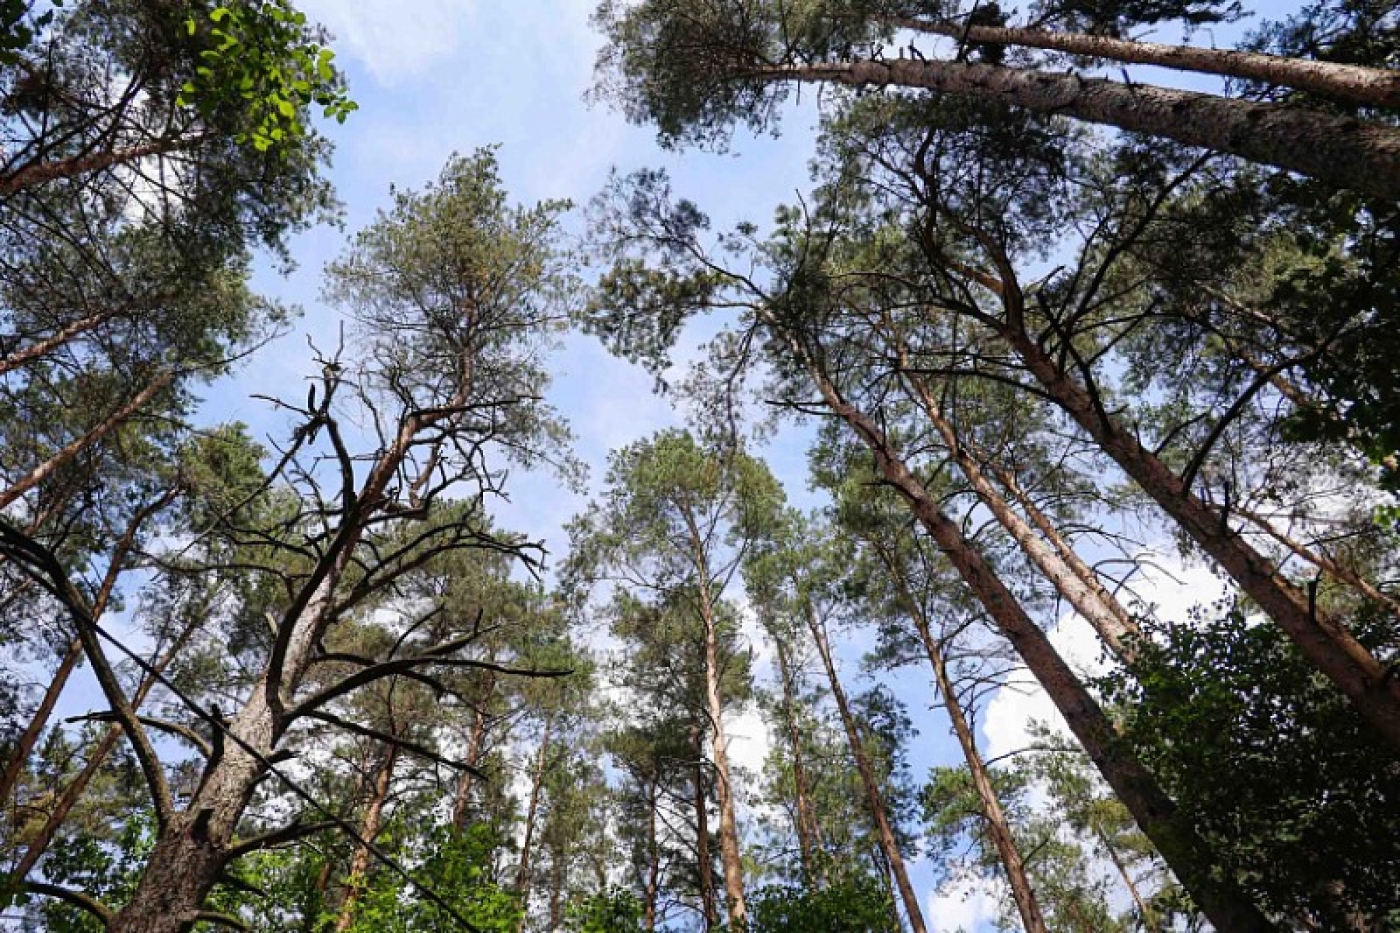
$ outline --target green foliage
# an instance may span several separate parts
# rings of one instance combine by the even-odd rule
[[[305,113],[310,104],[320,105],[324,117],[342,122],[358,107],[347,95],[341,76],[332,64],[334,52],[322,44],[323,37],[288,0],[243,0],[211,8],[204,16],[187,18],[186,29],[190,36],[206,39],[192,77],[183,84],[175,101],[209,116],[231,107],[244,109],[247,128],[234,136],[235,143],[249,143],[263,152],[306,134]]]
[[[405,825],[399,827],[400,836],[410,836],[413,846],[420,847],[425,856],[415,865],[414,878],[444,897],[450,905],[482,933],[518,933],[523,909],[517,895],[493,881],[492,859],[501,841],[488,826],[474,826],[459,834],[441,826],[415,838]],[[389,872],[381,871],[374,875],[357,902],[352,930],[356,933],[456,933],[461,925],[439,906]]]
[[[898,933],[900,927],[894,918],[891,894],[870,877],[857,877],[842,880],[822,888],[805,888],[770,886],[753,893],[748,899],[749,914],[748,923],[741,928],[725,927],[731,933],[809,933],[820,930],[826,933]]]
[[[1400,759],[1272,625],[1260,624],[1235,608],[1188,624],[1162,626],[1132,673],[1108,678],[1103,685],[1123,710],[1128,740],[1160,777],[1184,811],[1191,813],[1222,863],[1262,903],[1278,914],[1315,916],[1328,924],[1341,913],[1359,912],[1384,926],[1397,921],[1394,880],[1400,872]],[[1397,641],[1396,621],[1383,610],[1366,608],[1351,620],[1358,638],[1374,650]]]
[[[611,889],[604,892],[598,892],[571,908],[566,918],[564,929],[569,933],[643,933],[643,906],[633,892],[622,889]]]

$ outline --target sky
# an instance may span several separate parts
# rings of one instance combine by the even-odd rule
[[[505,187],[519,203],[566,197],[581,206],[602,188],[611,169],[669,168],[678,193],[698,202],[721,229],[743,219],[765,225],[776,206],[805,188],[817,114],[810,93],[786,115],[780,137],[737,136],[729,153],[663,151],[648,128],[631,126],[605,105],[586,102],[599,40],[589,25],[593,0],[298,0],[300,8],[327,27],[358,109],[345,124],[324,127],[337,148],[330,177],[345,208],[343,229],[324,226],[298,236],[291,245],[299,267],[287,276],[262,263],[254,280],[259,291],[304,309],[287,334],[209,392],[209,411],[222,420],[245,420],[261,437],[285,438],[285,425],[255,393],[301,398],[313,370],[306,339],[332,347],[342,317],[320,299],[321,268],[341,251],[347,237],[388,204],[390,185],[416,189],[434,177],[452,154],[496,144]],[[569,336],[551,364],[555,381],[547,397],[570,422],[577,437],[574,453],[590,465],[595,490],[610,451],[682,420],[669,399],[653,394],[653,379],[638,368],[609,356],[592,337]],[[557,565],[567,543],[561,528],[587,501],[547,476],[516,472],[509,481],[510,500],[498,510],[501,523],[545,541]],[[1006,689],[997,694],[980,720],[988,758],[1025,746],[1029,720],[1054,718],[1044,694]],[[913,754],[916,778],[932,763],[953,763],[959,758],[924,677],[910,674],[896,684],[922,731]],[[931,926],[942,933],[981,930],[996,906],[984,892],[935,892],[928,865],[914,864]],[[1207,570],[1176,566],[1173,580],[1164,574],[1146,589],[1162,609],[1181,614],[1195,597],[1218,590]],[[802,432],[786,431],[763,454],[794,500],[808,506]],[[732,723],[736,757],[756,770],[768,744],[761,722],[751,713]],[[1097,653],[1085,625],[1064,619],[1053,638],[1077,664],[1090,668]],[[570,229],[582,229],[577,210]]]

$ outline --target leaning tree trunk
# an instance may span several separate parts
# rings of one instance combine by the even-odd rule
[[[827,407],[847,424],[871,452],[881,478],[905,499],[914,517],[929,534],[1047,694],[1114,793],[1120,799],[1202,911],[1221,933],[1262,933],[1276,929],[1230,879],[1216,877],[1209,847],[1148,771],[1124,747],[1107,715],[1010,591],[963,533],[960,526],[943,513],[939,504],[893,450],[880,426],[841,395],[805,347],[765,314],[765,323],[779,335],[809,372]]]
[[[1286,579],[1270,561],[1230,528],[1228,516],[1207,505],[1164,463],[1097,403],[1090,393],[1062,371],[1052,358],[1018,325],[1022,315],[1009,296],[1008,323],[1000,333],[1043,389],[1149,497],[1163,509],[1197,545],[1214,559],[1239,586],[1291,638],[1305,657],[1349,698],[1357,710],[1391,743],[1400,748],[1400,679],[1390,676],[1383,665],[1337,620],[1323,614],[1301,590]]]
[[[1128,612],[1099,586],[1092,585],[1083,575],[1082,563],[1079,571],[1066,560],[1062,550],[1055,549],[1037,534],[1036,530],[1015,511],[986,476],[925,384],[914,376],[906,379],[927,417],[937,430],[947,450],[973,490],[997,520],[1046,579],[1090,625],[1116,658],[1130,665],[1135,656],[1134,642],[1141,634]],[[1042,515],[1042,529],[1050,525]]]
[[[46,690],[28,725],[16,742],[9,760],[0,776],[0,807],[6,806],[43,731],[71,674],[82,657],[82,642],[76,639],[70,644],[54,673]]]
[[[876,542],[875,547],[895,583],[896,589],[909,611],[934,673],[936,683],[971,775],[991,840],[1002,864],[1026,933],[1048,933],[1048,929],[1011,828],[992,781],[989,770],[977,747],[975,734],[958,698],[942,648],[934,637],[928,618],[915,598],[896,556]]]
[[[917,895],[910,880],[905,862],[893,830],[879,780],[835,666],[828,638],[822,624],[816,617],[814,608],[808,601],[803,610],[807,626],[820,655],[866,798],[869,814],[875,825],[879,844],[903,904],[913,933],[927,933],[927,929]]]
[[[1056,73],[964,62],[896,60],[759,67],[741,71],[738,76],[770,81],[828,82],[852,86],[917,88],[1014,105],[1040,113],[1059,114],[1232,155],[1313,177],[1339,188],[1353,189],[1387,200],[1400,200],[1400,129],[1285,105],[1264,104],[1201,93]]]
[[[1075,55],[1255,81],[1308,91],[1369,106],[1392,108],[1400,107],[1400,73],[1391,70],[1252,52],[1124,40],[1108,36],[1037,29],[986,26],[892,16],[883,20],[893,26],[983,44],[1015,46],[1062,52]]]

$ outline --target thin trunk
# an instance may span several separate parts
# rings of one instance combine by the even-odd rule
[[[660,876],[660,861],[657,828],[657,812],[658,802],[657,783],[654,779],[648,786],[647,860],[647,871],[644,886],[644,929],[650,933],[655,930]]]
[[[0,377],[32,361],[47,355],[56,349],[127,311],[125,307],[114,307],[70,323],[48,336],[0,357]]]
[[[804,607],[805,620],[819,652],[862,784],[871,818],[875,824],[879,844],[905,909],[913,933],[928,933],[917,894],[912,886],[904,860],[888,816],[887,808],[877,775],[835,666],[829,642],[823,624],[817,619],[814,608],[808,601]]]
[[[452,815],[452,827],[460,833],[466,828],[466,819],[470,810],[475,772],[479,768],[483,750],[486,730],[487,717],[483,709],[477,706],[474,710],[473,725],[463,763],[467,766],[461,773],[456,787]]]
[[[9,799],[28,759],[45,727],[60,696],[82,656],[83,644],[82,638],[75,638],[61,659],[41,702],[25,731],[21,736],[0,780],[0,807]],[[91,610],[92,620],[97,621],[103,617],[141,529],[150,518],[172,503],[179,494],[179,487],[174,487],[155,500],[141,507],[134,513],[121,537],[113,547],[110,561],[95,595]],[[44,522],[36,521],[26,529],[27,536],[36,533]]]
[[[550,873],[551,881],[549,903],[549,931],[561,931],[563,927],[563,920],[564,890],[566,883],[566,854],[560,851],[554,851],[551,856],[551,869]]]
[[[1048,530],[1060,546],[1054,549],[1014,510],[985,475],[923,381],[911,375],[906,377],[927,417],[939,433],[947,450],[974,491],[1040,572],[1091,626],[1103,642],[1121,662],[1131,665],[1135,654],[1132,642],[1142,634],[1125,609],[1099,585],[1092,572],[1074,556],[1078,569],[1065,559],[1066,552],[1073,555],[1044,514],[1035,511],[1042,532]],[[901,347],[901,364],[908,366]]]
[[[1049,933],[1009,823],[994,786],[988,769],[977,747],[975,735],[956,693],[941,646],[934,637],[928,618],[915,598],[896,556],[879,544],[874,544],[910,614],[934,672],[937,686],[970,772],[990,837],[1001,861],[1026,933]]]
[[[521,852],[521,859],[517,871],[514,886],[515,891],[521,895],[523,907],[528,908],[529,896],[531,884],[532,850],[539,805],[548,758],[551,747],[553,716],[548,716],[545,721],[532,775],[531,791],[525,819],[525,829]],[[522,930],[527,911],[522,913]]]
[[[704,626],[706,699],[712,739],[712,757],[717,776],[716,794],[720,820],[719,833],[721,862],[725,883],[727,912],[732,925],[740,926],[745,922],[746,911],[733,789],[727,751],[727,737],[723,719],[723,701],[720,683],[719,636],[708,575],[702,559],[700,580],[702,621]]]
[[[1055,73],[963,62],[896,60],[756,67],[737,75],[761,80],[835,83],[856,87],[893,87],[918,88],[1019,106],[1035,112],[1059,114],[1237,156],[1312,177],[1341,188],[1355,189],[1389,201],[1400,199],[1400,131],[1381,125],[1289,106],[1266,104],[1140,84],[1126,84],[1069,73]]]
[[[1382,664],[1339,622],[1318,611],[1303,592],[1281,575],[1272,563],[1229,527],[1229,516],[1206,504],[1170,469],[1099,405],[1086,389],[1068,377],[1039,345],[1021,329],[1018,292],[1005,286],[1009,323],[1001,333],[1050,397],[1184,530],[1286,633],[1309,660],[1347,695],[1360,713],[1391,743],[1400,747],[1400,678],[1388,677]]]
[[[32,469],[0,494],[0,511],[4,510],[86,449],[98,443],[114,430],[126,422],[174,380],[175,372],[164,372],[144,387],[139,393],[80,438],[74,440],[53,454],[48,460]]]
[[[0,197],[6,197],[26,188],[51,181],[77,177],[117,165],[129,163],[153,156],[188,148],[206,138],[205,133],[161,140],[148,144],[121,149],[108,150],[80,157],[28,164],[0,178]]]
[[[376,771],[372,793],[359,828],[360,838],[372,844],[381,830],[383,813],[388,798],[397,757],[398,745],[388,744],[381,765]],[[356,845],[345,880],[346,894],[340,907],[334,929],[336,933],[344,933],[353,925],[355,908],[367,881],[372,856],[368,846]]]
[[[1172,70],[1211,74],[1299,89],[1370,106],[1393,108],[1400,107],[1400,74],[1390,70],[1251,52],[1134,41],[1099,35],[1024,28],[983,26],[892,16],[884,21],[899,28],[951,37],[976,43],[1027,47],[1125,63],[1151,65]]]
[[[719,924],[712,860],[709,847],[708,796],[705,778],[705,761],[703,747],[703,730],[697,726],[692,731],[692,739],[695,756],[695,803],[697,830],[697,861],[704,928],[707,933]]]
[[[866,415],[843,398],[804,346],[775,326],[808,370],[828,407],[850,427],[871,451],[881,477],[905,499],[914,517],[931,536],[1048,695],[1111,789],[1121,800],[1197,904],[1221,933],[1260,933],[1276,929],[1230,880],[1214,877],[1214,860],[1207,845],[1143,766],[1123,748],[1113,726],[1097,702],[994,571],[890,446],[884,432]]]
[[[1157,933],[1160,929],[1160,922],[1153,911],[1142,896],[1126,865],[1109,839],[1101,832],[1097,832],[1100,842],[1111,861],[1137,907],[1146,933]]]
[[[82,642],[76,638],[69,646],[55,671],[40,703],[25,730],[18,739],[3,773],[0,777],[0,806],[7,806],[27,763],[72,672],[82,658]]]
[[[1393,614],[1400,615],[1400,601],[1378,589],[1358,573],[1321,552],[1315,551],[1275,527],[1269,519],[1250,510],[1237,506],[1232,510],[1292,553],[1363,596],[1388,608]]]
[[[782,691],[782,713],[793,773],[796,818],[795,824],[804,881],[811,887],[817,884],[816,862],[815,855],[818,845],[817,822],[810,795],[801,735],[797,720],[797,702],[794,696],[793,675],[785,646],[781,638],[775,637],[776,655]]]
[[[82,769],[64,790],[38,832],[28,843],[12,874],[19,879],[27,878],[47,850],[59,830],[97,772],[117,745],[123,734],[121,725],[113,724],[103,734],[94,747]],[[168,649],[151,664],[156,672],[161,673],[171,664],[198,627],[197,623],[186,629],[177,636]],[[138,711],[157,682],[154,676],[146,675],[138,685],[131,701],[131,708]]]

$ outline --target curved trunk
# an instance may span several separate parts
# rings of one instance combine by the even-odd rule
[[[804,607],[805,620],[820,655],[866,797],[869,814],[875,825],[880,848],[903,904],[913,933],[928,933],[917,894],[910,881],[907,868],[888,816],[887,808],[878,778],[836,669],[824,627],[816,617],[814,608],[808,602]]]
[[[1056,73],[963,62],[897,60],[759,67],[742,72],[739,76],[772,81],[829,82],[855,87],[893,87],[916,88],[1014,105],[1036,112],[1059,114],[1228,154],[1309,176],[1340,188],[1357,190],[1386,200],[1400,200],[1400,129],[1283,105],[1263,104],[1193,92]]]
[[[1221,933],[1262,933],[1276,929],[1231,881],[1215,877],[1213,856],[1205,842],[1140,762],[1125,751],[1107,715],[1011,592],[916,477],[891,448],[883,431],[865,414],[845,400],[804,347],[780,328],[775,327],[810,373],[827,406],[850,427],[872,453],[879,475],[905,499],[914,517],[936,543],[1047,694],[1100,773],[1204,913]]]
[[[1025,28],[983,26],[900,17],[881,18],[892,26],[978,43],[1025,47],[1134,64],[1151,65],[1168,69],[1231,77],[1304,90],[1369,106],[1400,108],[1400,74],[1389,70],[1244,51],[1133,41],[1098,35]]]

